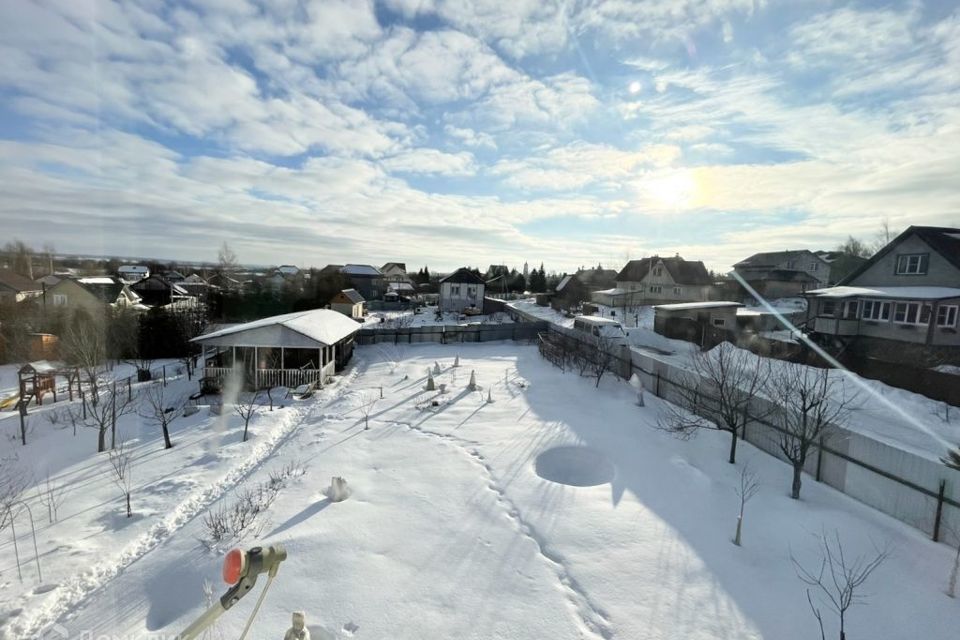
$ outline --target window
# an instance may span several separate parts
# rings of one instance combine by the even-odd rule
[[[472,298],[477,296],[476,295],[476,287],[470,285],[467,289],[467,295]]]
[[[663,270],[662,266],[658,266],[653,269],[653,275],[657,277],[662,276]]]
[[[713,325],[716,326],[725,326],[725,319],[721,318],[713,318]]]
[[[459,284],[455,284],[457,285],[451,285],[450,289],[451,295],[455,296],[459,296],[460,294],[460,288]]]
[[[859,301],[855,300],[848,300],[843,303],[843,311],[842,315],[843,319],[857,319],[858,311]]]
[[[66,295],[62,294],[53,294],[53,306],[63,306],[67,304],[68,299]]]
[[[674,295],[676,295],[678,296],[682,294],[682,288],[680,287],[674,287],[673,290]]]
[[[834,300],[822,300],[820,304],[820,316],[834,316],[835,313],[836,303]]]
[[[958,306],[954,305],[950,305],[946,306],[939,306],[937,313],[937,321],[936,323],[938,327],[953,327],[957,325]]]
[[[649,292],[652,293],[661,293],[662,291],[662,287],[658,285],[654,285],[656,286],[650,286],[649,288]]]
[[[922,275],[927,273],[928,261],[928,254],[902,254],[897,256],[896,271],[896,275]]]
[[[894,322],[902,324],[925,324],[929,323],[931,313],[931,309],[930,305],[922,305],[918,303],[896,302],[894,308]]]
[[[811,263],[810,264],[810,271],[814,271],[814,272],[818,270],[818,263],[813,262]]]
[[[868,320],[878,320],[887,321],[890,317],[890,303],[877,300],[864,300],[862,306],[862,318]]]

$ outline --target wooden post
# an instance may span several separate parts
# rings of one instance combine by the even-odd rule
[[[946,482],[945,480],[941,480],[939,487],[936,512],[933,533],[933,542],[939,542],[941,521],[942,519],[942,513],[945,496],[945,490]]]
[[[131,384],[132,377],[128,377],[127,380],[128,402],[132,400],[132,382]]]
[[[116,399],[116,381],[112,382],[111,405],[111,449],[115,448],[116,444],[116,405],[115,407]]]
[[[822,461],[823,455],[824,439],[822,434],[819,439],[818,452],[817,458],[816,473],[815,478],[817,482],[822,482]]]
[[[68,389],[69,399],[72,403],[73,399],[73,382],[72,378],[68,373]]]
[[[658,371],[656,375],[656,384],[655,393],[658,397],[662,397],[660,395],[660,372]]]
[[[162,367],[162,383],[165,388],[166,385],[166,367],[164,364]]]
[[[53,385],[52,390],[54,402],[55,404],[57,401],[57,385],[56,374],[54,374],[53,377]]]

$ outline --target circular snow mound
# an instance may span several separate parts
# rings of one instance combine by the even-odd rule
[[[582,487],[601,485],[612,481],[615,473],[615,466],[603,453],[591,448],[579,446],[562,446],[547,450],[536,457],[535,468],[537,475],[546,480],[564,485]]]

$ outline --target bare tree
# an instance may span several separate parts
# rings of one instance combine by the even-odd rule
[[[142,418],[151,422],[161,429],[164,441],[164,448],[169,449],[173,447],[169,427],[171,423],[180,413],[185,403],[184,396],[169,392],[168,388],[161,384],[152,384],[141,394],[142,400],[138,414]]]
[[[64,357],[68,364],[75,366],[82,372],[88,383],[93,404],[99,403],[98,377],[107,356],[106,324],[103,318],[97,318],[81,310],[76,312],[65,331],[60,344]]]
[[[58,511],[64,500],[66,487],[64,484],[57,484],[51,477],[48,471],[42,484],[38,484],[36,488],[38,500],[47,510],[49,523],[52,524],[58,522]]]
[[[129,518],[133,516],[131,503],[132,483],[132,453],[128,447],[125,440],[120,439],[114,448],[110,450],[109,456],[114,482],[124,495],[126,506],[126,517]]]
[[[675,385],[677,392],[673,405],[669,405],[668,414],[658,422],[658,427],[682,438],[690,438],[703,428],[730,433],[731,438],[729,462],[735,464],[738,439],[750,416],[748,411],[768,377],[769,367],[765,360],[727,343],[723,343],[708,352],[695,352],[692,361],[692,370]]]
[[[369,429],[369,417],[373,410],[378,400],[378,399],[374,394],[365,391],[357,394],[356,399],[357,407],[364,419],[365,429]]]
[[[868,244],[850,235],[847,239],[837,247],[838,251],[851,256],[862,258],[869,258],[873,253]]]
[[[875,549],[873,554],[859,556],[852,559],[847,559],[839,537],[839,533],[835,532],[832,539],[824,533],[819,537],[821,562],[816,570],[807,569],[791,555],[791,558],[798,576],[808,587],[806,591],[808,602],[819,625],[822,640],[826,638],[822,613],[816,602],[824,604],[838,616],[839,624],[839,640],[846,640],[846,613],[853,605],[866,603],[866,596],[860,592],[863,585],[872,573],[890,556],[889,549]]]
[[[954,449],[950,450],[946,455],[941,458],[941,461],[947,466],[960,471],[960,444]]]
[[[741,469],[739,485],[734,488],[740,501],[740,506],[735,533],[734,544],[741,547],[741,538],[745,507],[750,500],[758,491],[760,486],[757,474],[750,469],[749,465],[746,465]]]
[[[31,482],[30,474],[17,463],[17,458],[0,458],[0,532],[4,531],[10,524],[16,513],[15,508],[21,497]]]
[[[596,351],[592,355],[589,369],[592,375],[596,380],[595,387],[598,388],[604,374],[612,368],[617,358],[616,350],[619,351],[619,346],[615,339],[607,337],[600,337],[597,342]]]
[[[89,428],[96,429],[98,434],[98,453],[107,451],[106,436],[109,430],[111,434],[111,448],[116,447],[116,423],[123,416],[133,412],[135,408],[132,397],[122,391],[117,391],[114,385],[113,389],[102,392],[98,401],[96,397],[91,394],[81,396],[81,405],[70,409],[70,419],[76,424],[81,424]]]
[[[225,240],[218,251],[218,265],[221,272],[226,273],[236,271],[238,266],[238,260],[236,254]]]
[[[856,400],[855,394],[848,394],[843,379],[831,375],[831,371],[796,363],[780,363],[772,371],[767,384],[767,391],[771,400],[780,407],[772,414],[780,429],[778,446],[793,468],[793,479],[791,487],[791,497],[799,500],[802,481],[801,477],[809,454],[816,446],[822,446],[836,426],[842,426],[849,416],[851,404]]]
[[[234,407],[235,413],[243,419],[244,425],[243,442],[248,441],[248,429],[250,421],[258,412],[260,407],[257,403],[258,392],[246,393],[241,392],[238,396]]]

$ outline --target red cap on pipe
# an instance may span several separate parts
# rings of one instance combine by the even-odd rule
[[[240,549],[233,549],[226,555],[223,566],[223,579],[229,585],[237,584],[246,571],[247,566],[246,553]]]

